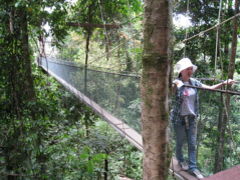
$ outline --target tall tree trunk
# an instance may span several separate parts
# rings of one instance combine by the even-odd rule
[[[26,9],[24,7],[20,12],[22,24],[21,22],[20,27],[20,28],[22,32],[21,37],[22,48],[22,52],[23,68],[25,72],[25,80],[24,87],[25,91],[24,94],[27,95],[26,100],[31,100],[35,99],[35,92],[33,82],[32,72],[31,65],[30,51],[29,44],[28,29],[28,25]]]
[[[224,166],[224,151],[226,140],[225,140],[227,124],[229,123],[230,103],[230,95],[228,94],[226,94],[225,101],[223,98],[224,106],[224,115],[223,117],[221,127],[220,125],[218,129],[219,131],[219,138],[217,142],[219,142],[218,146],[216,148],[215,167],[214,171],[217,172],[223,170]],[[237,44],[237,33],[238,27],[237,18],[234,18],[233,21],[233,29],[232,38],[231,53],[230,60],[228,68],[228,77],[229,79],[233,79],[235,68],[235,63]],[[239,0],[236,0],[235,3],[235,14],[238,14],[239,12]],[[228,89],[231,87],[227,87]]]
[[[11,114],[11,124],[9,121],[9,129],[14,130],[5,137],[5,144],[7,144],[5,156],[6,160],[6,171],[10,174],[18,174],[19,168],[23,166],[23,160],[25,160],[29,157],[23,143],[21,139],[25,133],[25,125],[23,120],[24,112],[28,107],[29,109],[28,102],[35,99],[35,92],[33,84],[33,80],[31,67],[30,48],[29,49],[28,34],[27,11],[25,7],[16,7],[10,3],[9,6],[12,6],[5,10],[9,12],[9,20],[5,22],[6,26],[10,31],[4,35],[4,49],[9,51],[3,54],[5,57],[2,59],[7,59],[7,63],[3,64],[5,84],[5,95],[9,98],[8,105],[9,110],[7,110],[7,113]],[[17,179],[17,177],[10,175],[6,178],[10,180]],[[33,108],[29,110],[33,112]],[[31,116],[34,117],[34,112]]]
[[[215,156],[214,171],[215,173],[221,170],[223,166],[224,152],[223,141],[224,141],[223,137],[225,137],[220,135],[225,131],[224,122],[224,117],[223,98],[223,94],[221,94],[221,98],[220,100],[221,104],[219,106],[218,124],[218,133],[219,131],[217,138],[216,143],[217,141],[215,152]]]
[[[105,152],[107,155],[107,156],[104,161],[104,180],[108,180],[109,166],[109,162],[108,157],[109,153],[108,150],[105,150]]]
[[[141,94],[143,102],[142,107],[142,114],[141,118],[142,122],[142,131],[144,152],[143,169],[144,167],[143,178],[145,180],[164,180],[167,178],[170,159],[170,153],[168,143],[168,136],[167,131],[169,115],[168,99],[169,91],[170,54],[170,40],[171,18],[171,0],[145,0],[144,38],[143,70],[141,85]]]

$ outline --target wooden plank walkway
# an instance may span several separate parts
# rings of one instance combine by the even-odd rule
[[[134,180],[127,177],[121,177],[120,175],[119,180]]]
[[[191,175],[185,171],[184,172],[178,164],[178,162],[174,156],[171,161],[170,167],[170,171],[172,175],[173,176],[177,178],[175,179],[188,180],[197,180],[197,178]]]
[[[233,167],[229,169],[222,171],[210,176],[203,179],[204,180],[240,180],[240,165]]]

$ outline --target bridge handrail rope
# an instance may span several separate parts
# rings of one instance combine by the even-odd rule
[[[240,16],[240,13],[237,14],[225,20],[220,23],[218,23],[211,27],[203,31],[199,32],[199,33],[192,36],[179,42],[180,43],[184,43],[190,40],[191,40],[196,37],[200,37],[205,33],[218,27],[219,26],[220,26],[233,19],[239,16]]]
[[[136,74],[119,73],[113,72],[112,71],[113,70],[109,68],[105,68],[103,69],[107,69],[111,70],[111,71],[111,72],[98,70],[94,69],[88,67],[87,70],[92,71],[99,72],[103,73],[116,75],[130,77],[140,78],[140,75]],[[53,62],[58,64],[62,64],[65,65],[79,68],[83,68],[83,69],[85,68],[84,65],[76,64],[75,62],[71,62],[60,60],[52,60],[48,59],[47,61]],[[97,68],[101,68],[103,67],[92,66]]]
[[[212,89],[195,86],[189,85],[183,85],[186,87],[195,88],[203,90],[213,91],[217,92],[230,94],[233,95],[240,95],[240,92],[234,91],[224,90],[216,89]]]

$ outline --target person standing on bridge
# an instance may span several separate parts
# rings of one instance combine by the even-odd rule
[[[197,88],[183,86],[188,85],[210,89],[217,89],[227,84],[232,84],[236,81],[230,79],[218,84],[210,86],[203,84],[199,81],[193,78],[191,78],[193,74],[196,70],[197,66],[193,65],[189,58],[183,58],[176,63],[175,70],[178,75],[177,79],[173,81],[173,91],[175,91],[176,99],[173,109],[171,113],[171,120],[173,124],[176,137],[176,157],[181,168],[186,171],[200,179],[204,177],[200,172],[197,167],[196,156],[196,142],[197,124],[196,120],[198,115],[198,111],[199,107],[198,102],[199,97],[198,96],[198,92]],[[182,148],[185,138],[186,136],[188,147],[188,162],[185,162],[183,156],[182,152]]]

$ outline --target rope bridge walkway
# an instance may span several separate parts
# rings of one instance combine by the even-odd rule
[[[118,132],[131,143],[141,151],[143,151],[142,138],[140,134],[141,129],[140,124],[141,109],[140,108],[140,90],[139,86],[141,77],[132,75],[109,72],[105,72],[91,69],[87,69],[73,62],[62,61],[57,59],[48,57],[49,58],[40,57],[38,60],[38,64],[46,71],[55,78],[67,89],[79,99],[89,106],[99,115],[104,119]],[[221,98],[222,93],[216,92],[206,93],[206,91],[201,91],[205,93],[200,93],[200,99],[207,99],[207,101],[201,102],[201,114],[199,122],[199,133],[198,141],[207,144],[206,139],[208,138],[201,135],[201,131],[209,127],[213,127],[214,121],[216,123],[218,112],[223,107],[215,100]],[[169,170],[176,179],[185,179],[194,180],[197,179],[184,171],[180,169],[175,158],[173,158],[170,169]],[[237,96],[235,96],[234,102],[239,105],[232,109],[235,113],[230,115],[232,121],[236,122],[240,114],[240,101]],[[230,172],[237,177],[240,177],[240,172],[235,171],[240,168],[234,168],[229,171],[221,171],[222,174]],[[209,176],[205,179],[213,180],[215,175]],[[232,127],[231,131],[238,131],[237,127]],[[229,142],[234,149],[235,147],[235,143],[234,142]],[[197,151],[202,151],[200,147]],[[233,162],[235,165],[240,163]],[[233,149],[232,153],[236,153]],[[207,106],[209,108],[202,108]],[[211,106],[208,105],[212,102]]]

